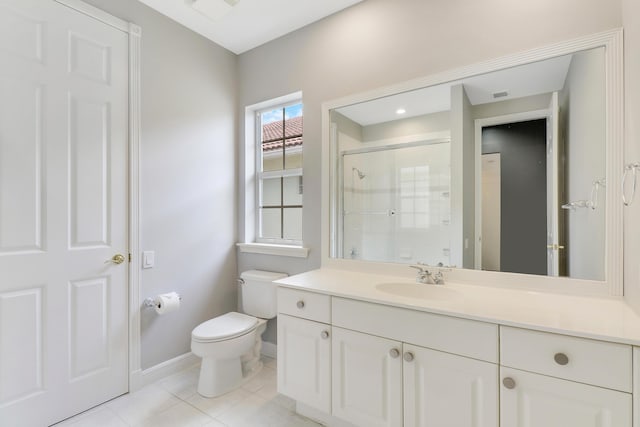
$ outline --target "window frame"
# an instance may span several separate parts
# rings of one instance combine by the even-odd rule
[[[270,171],[263,171],[262,138],[262,114],[268,112],[279,109],[283,110],[283,122],[285,121],[284,110],[289,107],[300,104],[303,110],[302,118],[304,115],[304,106],[301,96],[282,102],[275,101],[253,110],[254,116],[254,177],[255,181],[254,200],[254,226],[255,234],[253,240],[256,244],[278,245],[296,247],[301,247],[303,243],[303,230],[300,229],[301,239],[291,239],[267,237],[261,237],[262,231],[261,210],[265,208],[261,202],[263,183],[264,179],[280,178],[280,205],[265,206],[269,209],[280,209],[280,235],[284,236],[284,212],[286,208],[295,208],[304,209],[304,199],[300,205],[285,205],[284,200],[284,178],[298,176],[303,184],[303,167],[298,168],[286,169],[286,131],[285,126],[282,127],[283,135],[283,146],[282,150],[283,162],[282,169]],[[305,142],[299,149],[302,153]],[[303,130],[302,137],[304,141],[304,134]]]

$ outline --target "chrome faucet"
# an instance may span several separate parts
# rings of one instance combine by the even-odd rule
[[[444,266],[442,262],[432,268],[437,269],[435,274],[427,269],[428,265],[422,263],[418,263],[418,265],[410,265],[410,267],[418,270],[416,282],[426,284],[445,285],[445,277],[443,273],[445,271],[451,271],[451,266]]]
[[[435,284],[434,279],[433,281],[432,273],[428,270],[422,265],[410,265],[411,268],[414,268],[418,270],[417,276],[416,278],[416,282],[424,284]]]
[[[433,277],[433,283],[437,285],[444,285],[445,283],[445,279],[443,274],[441,270],[438,270]]]

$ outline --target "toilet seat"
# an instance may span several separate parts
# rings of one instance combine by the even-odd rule
[[[255,328],[258,323],[258,318],[237,312],[230,312],[204,322],[197,326],[192,332],[192,340],[203,343],[213,342],[230,339],[246,334]]]

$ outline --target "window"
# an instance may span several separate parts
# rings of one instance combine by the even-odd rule
[[[302,163],[303,135],[303,111],[302,104],[298,102],[265,109],[257,112],[256,121],[256,159],[257,197],[256,242],[300,245],[302,241],[303,174]]]

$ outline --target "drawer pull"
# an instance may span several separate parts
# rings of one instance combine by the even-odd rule
[[[305,302],[303,300],[299,300],[296,304],[297,308],[299,309],[303,309],[305,306]]]
[[[390,357],[395,358],[399,357],[400,355],[400,351],[396,348],[392,348],[389,352]]]
[[[568,364],[569,363],[569,359],[567,355],[563,353],[557,353],[554,355],[554,359],[556,363],[563,366]]]
[[[414,359],[414,355],[410,352],[405,352],[403,357],[406,362],[412,362]]]
[[[328,339],[330,334],[329,333],[328,331],[324,330],[320,333],[322,339]]]
[[[510,377],[505,377],[502,382],[506,389],[514,389],[516,385],[516,383],[514,379]]]

